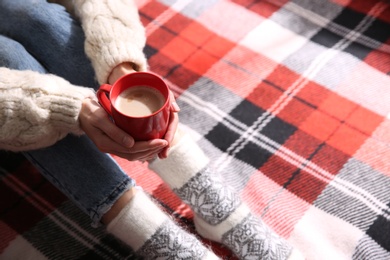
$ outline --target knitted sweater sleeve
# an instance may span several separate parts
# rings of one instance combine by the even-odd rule
[[[73,0],[75,11],[81,21],[86,37],[85,46],[85,50],[94,67],[97,79],[100,84],[106,83],[109,76],[114,67],[123,62],[129,62],[134,63],[138,71],[145,71],[147,68],[147,62],[143,50],[146,41],[145,30],[140,20],[137,7],[133,0]]]
[[[0,70],[0,150],[20,151],[31,150],[50,146],[70,133],[78,135],[83,133],[79,125],[78,117],[83,100],[87,97],[93,98],[95,94],[92,89],[72,85],[67,81],[54,75],[46,75],[31,71],[22,71],[12,70],[1,67]]]

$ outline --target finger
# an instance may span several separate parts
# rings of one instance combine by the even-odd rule
[[[85,99],[83,102],[82,108],[80,112],[80,125],[84,131],[88,136],[96,145],[102,152],[124,152],[128,150],[134,143],[133,138],[116,126],[110,119],[108,115],[104,109],[98,104],[96,100],[89,99]]]
[[[158,155],[161,159],[167,158],[169,150],[170,147],[177,130],[179,119],[179,117],[177,113],[171,113],[170,119],[169,126],[164,138],[168,143],[169,145],[162,150]]]
[[[171,147],[169,146],[167,146],[158,153],[158,157],[161,159],[164,159],[168,157],[168,154]]]
[[[150,157],[144,158],[143,162],[150,162],[154,160],[159,156],[157,155],[155,155]]]
[[[130,150],[129,148],[129,153],[133,153],[134,154],[142,152],[154,151],[160,149],[160,150],[167,146],[168,146],[168,142],[166,140],[162,139],[152,139],[154,140],[147,141],[143,141],[135,142],[133,146]]]
[[[141,159],[138,160],[142,162],[148,161],[146,162],[148,162],[152,161],[158,157],[158,156],[157,154],[153,154],[153,155],[146,156]]]
[[[127,148],[129,148],[133,147],[135,141],[134,140],[131,136],[121,129],[114,124],[113,122],[109,121],[109,123],[107,123],[99,125],[99,128],[111,139],[117,143]]]
[[[117,142],[114,141],[104,133],[101,133],[100,135],[92,137],[95,138],[92,140],[98,148],[101,151],[107,153],[111,153],[115,154],[120,153],[130,153],[130,152],[129,148],[117,143]]]
[[[161,149],[156,149],[158,150],[142,153],[137,154],[137,155],[139,158],[139,160],[146,161],[150,160],[151,159],[157,158],[159,153],[163,150]]]
[[[99,105],[99,109],[95,111],[94,110],[94,115],[95,116],[90,119],[91,123],[95,129],[96,129],[100,132],[102,132],[115,142],[123,146],[128,148],[132,147],[134,143],[134,139],[128,134],[124,131],[118,127],[110,120],[108,115],[103,108]]]
[[[130,161],[146,161],[157,157],[157,153],[161,150],[158,150],[152,153],[148,152],[142,152],[134,154],[122,153],[115,154],[120,157],[121,157]]]
[[[143,143],[140,147],[139,143],[137,143],[132,148],[128,149],[124,149],[117,146],[113,150],[114,146],[113,145],[107,146],[109,148],[105,148],[104,144],[102,145],[100,150],[102,151],[120,156],[122,156],[126,155],[127,157],[131,157],[132,159],[136,159],[140,157],[144,157],[150,155],[156,155],[162,151],[167,145],[166,141],[165,140],[161,140],[161,142],[155,142],[159,145],[147,146],[143,146]]]
[[[171,108],[171,112],[179,112],[180,110],[180,108],[177,103],[174,95],[172,91],[170,91],[170,96],[171,106],[170,110]]]
[[[179,121],[179,117],[178,113],[171,113],[169,120],[168,127],[168,128],[165,134],[164,139],[169,143],[167,144],[171,144],[176,133]]]

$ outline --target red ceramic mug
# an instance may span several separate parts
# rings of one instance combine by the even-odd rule
[[[105,110],[113,119],[116,125],[128,133],[137,141],[144,141],[159,138],[163,138],[167,130],[170,112],[169,88],[162,78],[150,72],[136,72],[122,76],[112,85],[104,84],[97,90],[97,96],[100,103]],[[128,106],[134,101],[143,107]],[[150,105],[154,106],[153,110],[143,110]],[[142,96],[145,100],[135,100]]]

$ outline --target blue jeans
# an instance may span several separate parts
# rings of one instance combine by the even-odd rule
[[[84,33],[78,21],[71,17],[61,5],[48,3],[44,0],[0,0],[0,66],[20,70],[32,70],[41,73],[52,73],[64,78],[73,84],[96,88],[98,87],[92,66],[84,51]],[[48,148],[25,152],[23,153],[29,161],[40,170],[43,175],[72,200],[86,213],[91,217],[94,226],[98,225],[102,215],[108,211],[116,200],[127,190],[135,185],[134,181],[125,173],[110,155],[100,152],[87,136],[78,137],[70,135]]]

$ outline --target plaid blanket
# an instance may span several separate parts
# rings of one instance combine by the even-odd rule
[[[281,236],[287,239],[309,259],[390,259],[390,119],[390,5],[388,1],[357,0],[280,0],[270,1],[248,0],[160,0],[137,0],[141,16],[149,38],[145,51],[148,56],[151,70],[163,76],[169,82],[181,108],[180,117],[182,123],[211,159],[211,166],[224,176],[226,183],[238,190],[251,209]],[[131,250],[100,229],[91,228],[88,218],[46,180],[21,155],[5,153],[0,157],[0,259],[135,259]],[[192,219],[192,213],[146,165],[116,158],[123,168],[179,222],[195,234]],[[234,259],[233,255],[219,244],[205,240],[223,259]]]

